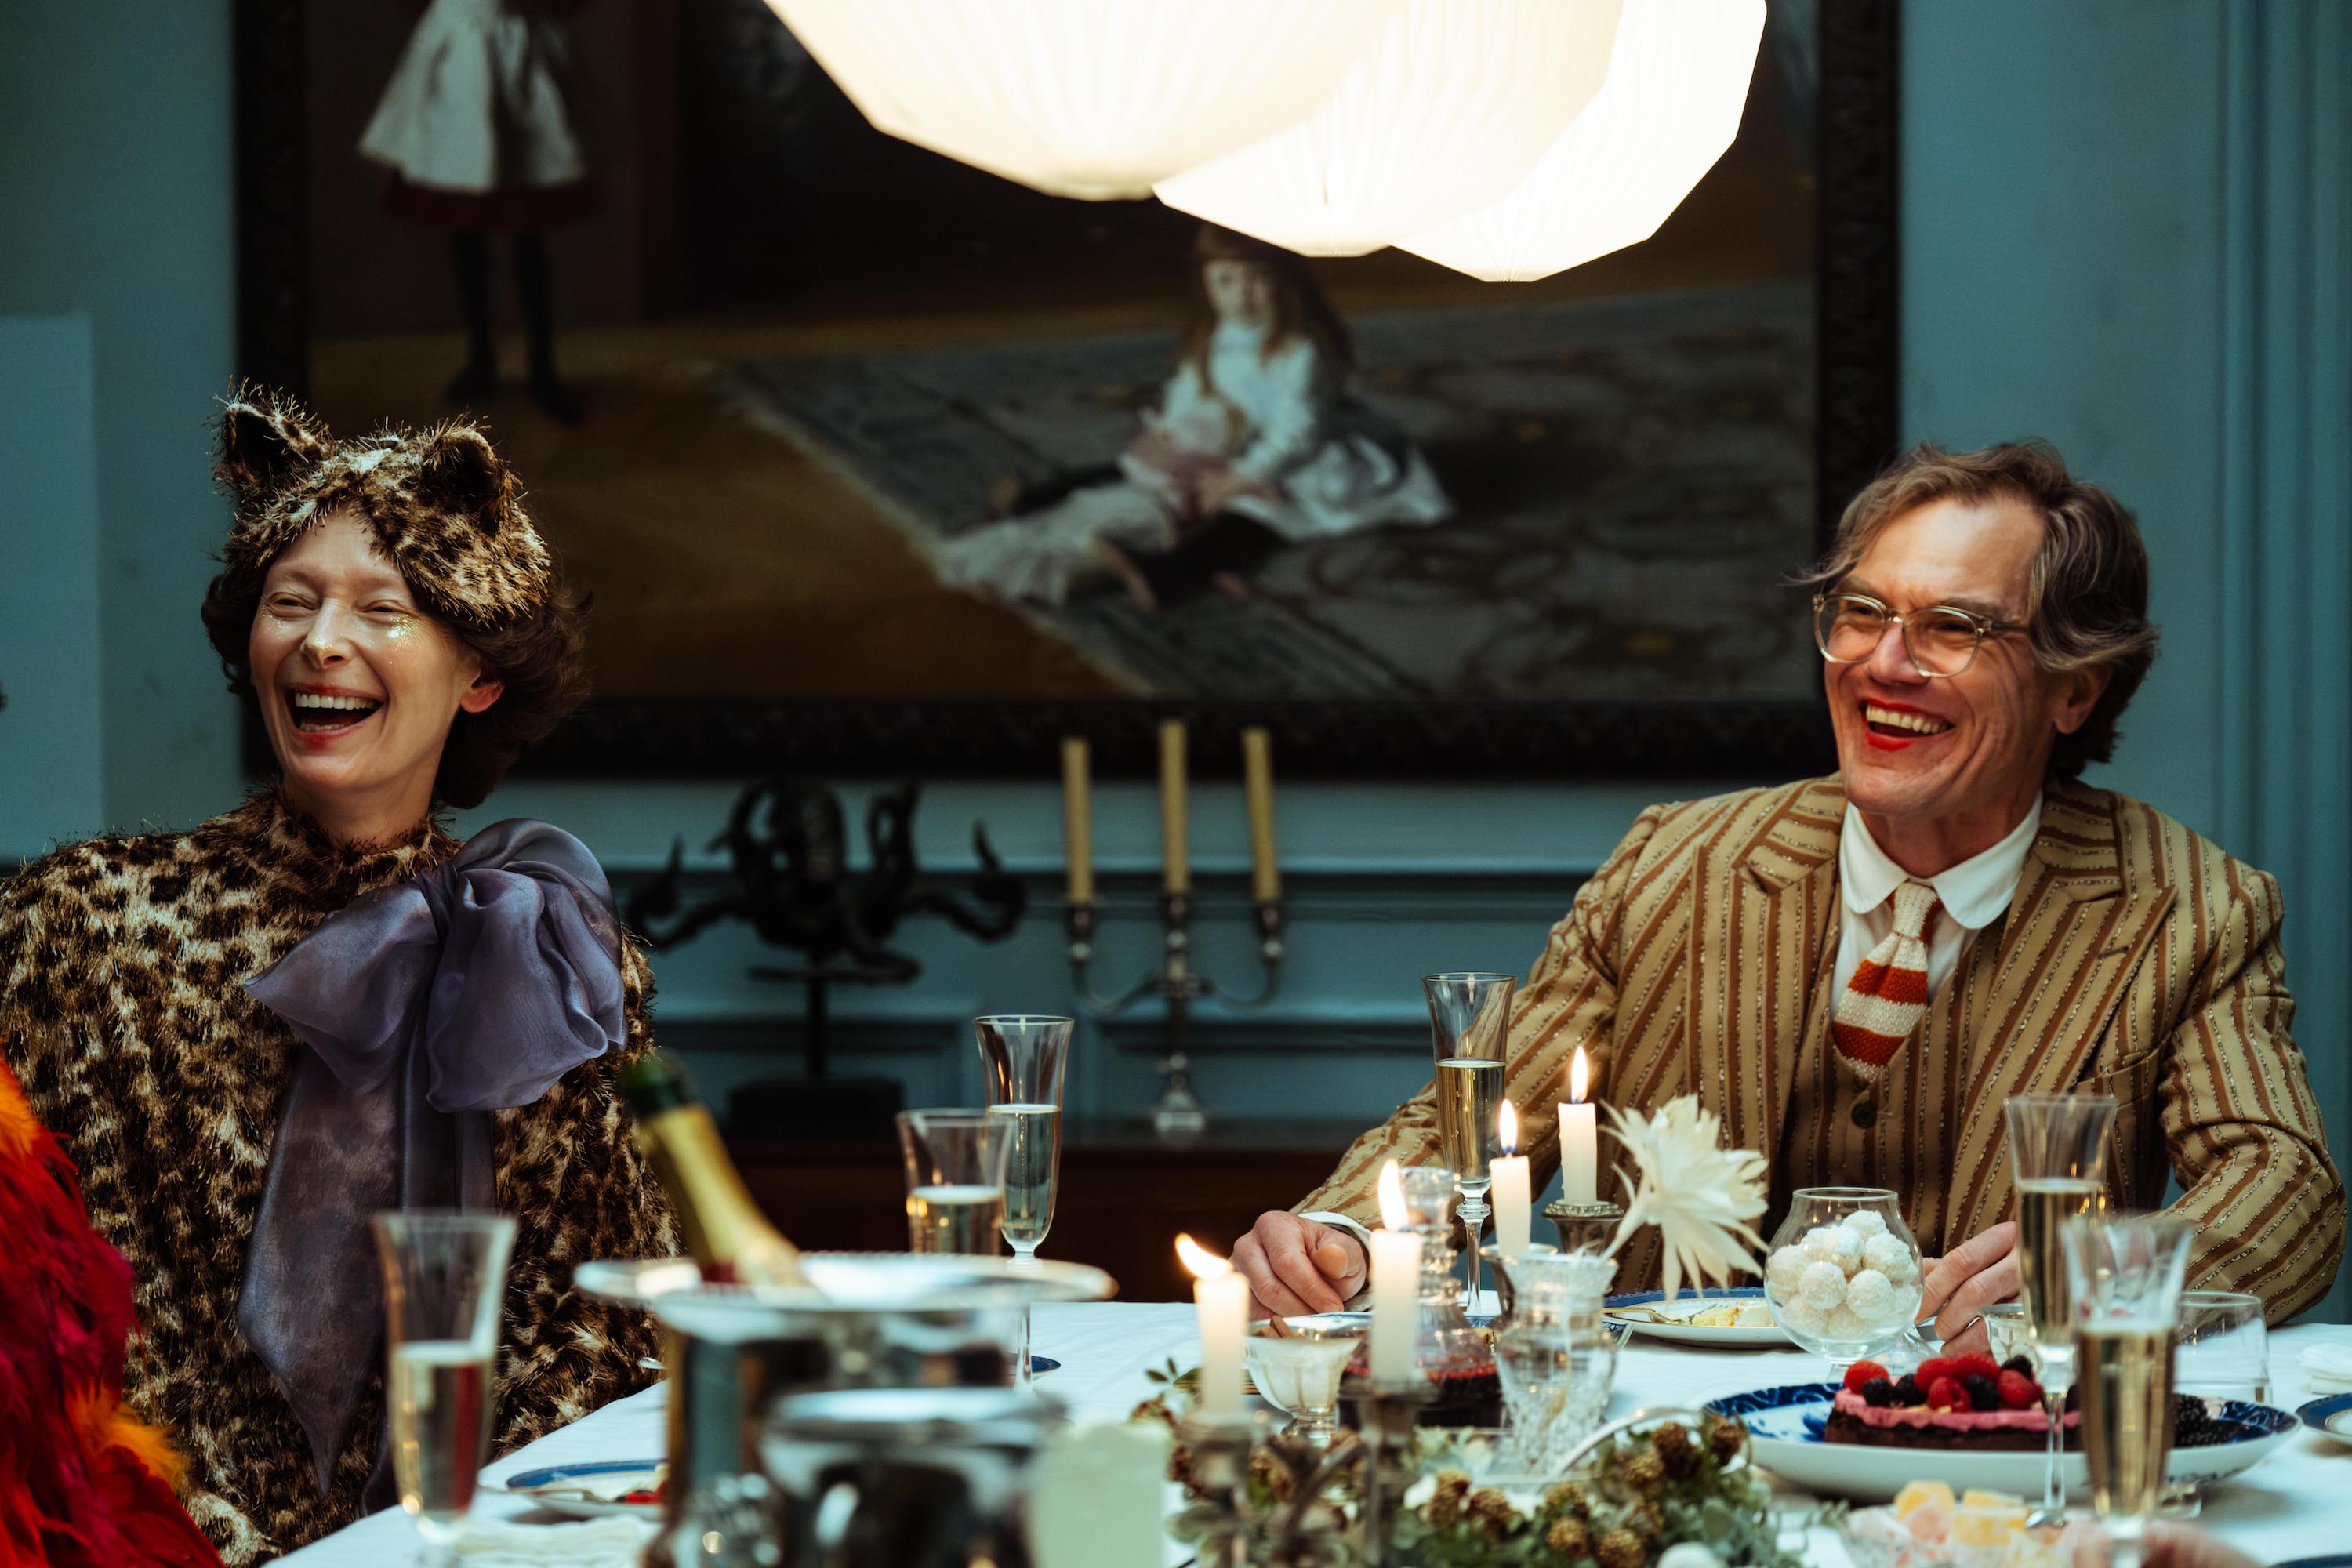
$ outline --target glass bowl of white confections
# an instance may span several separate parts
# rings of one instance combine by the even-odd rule
[[[1901,1214],[1896,1194],[1889,1190],[1855,1187],[1821,1187],[1797,1190],[1788,1217],[1774,1236],[1767,1258],[1764,1295],[1776,1322],[1796,1343],[1840,1365],[1879,1355],[1899,1341],[1916,1320],[1923,1296],[1920,1248]]]

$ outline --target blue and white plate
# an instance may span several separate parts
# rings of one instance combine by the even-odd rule
[[[1785,1479],[1820,1493],[1873,1501],[1892,1499],[1910,1479],[1940,1479],[1958,1490],[1979,1488],[2029,1497],[2042,1492],[2046,1460],[2041,1451],[1976,1451],[1827,1443],[1822,1431],[1838,1385],[1820,1383],[1767,1388],[1711,1401],[1706,1407],[1716,1414],[1739,1416],[1748,1426],[1754,1461]],[[2168,1480],[2210,1485],[2246,1470],[2287,1441],[2295,1427],[2295,1416],[2268,1406],[2231,1400],[2217,1415],[2235,1428],[2230,1438],[2219,1444],[2173,1450],[2167,1467]],[[2080,1451],[2063,1455],[2069,1491],[2088,1487],[2087,1470]]]
[[[1776,1323],[1744,1328],[1655,1321],[1645,1312],[1628,1313],[1615,1310],[1631,1307],[1647,1308],[1667,1317],[1685,1318],[1726,1303],[1763,1305],[1764,1294],[1761,1286],[1709,1288],[1700,1296],[1686,1289],[1671,1303],[1657,1290],[1611,1295],[1604,1299],[1604,1319],[1626,1325],[1633,1332],[1663,1341],[1705,1346],[1712,1349],[1790,1347],[1793,1343]]]
[[[2342,1441],[2352,1442],[2352,1394],[2342,1394],[2314,1399],[2298,1407],[2295,1413],[2305,1426]]]
[[[664,1504],[612,1500],[629,1491],[653,1489],[659,1481],[664,1463],[656,1459],[635,1459],[557,1466],[518,1472],[495,1484],[509,1494],[525,1498],[541,1507],[570,1517],[584,1519],[619,1515],[659,1521],[664,1515]]]

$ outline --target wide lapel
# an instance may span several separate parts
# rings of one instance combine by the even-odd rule
[[[1954,1162],[1960,1236],[1973,1234],[2007,1216],[2004,1102],[2014,1093],[2066,1093],[2088,1073],[2095,1047],[2108,1026],[2126,984],[2175,900],[2176,889],[2168,884],[2136,886],[2125,871],[2110,795],[2073,784],[2050,785],[2039,834],[2003,925],[1991,1004],[1969,1047],[1969,1060],[1978,1066],[1967,1093],[1977,1110],[1965,1122]]]
[[[1687,1084],[1725,1120],[1727,1144],[1776,1157],[1813,992],[1818,956],[1835,917],[1838,837],[1845,804],[1842,783],[1832,776],[1764,797],[1762,816],[1736,817],[1705,850],[1694,885],[1687,1006],[1690,1048]]]

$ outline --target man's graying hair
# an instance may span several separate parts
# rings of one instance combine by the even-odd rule
[[[2119,720],[2155,658],[2160,633],[2147,618],[2150,567],[2134,517],[2107,490],[2072,478],[2060,453],[2045,441],[2027,440],[1956,453],[1925,441],[1912,447],[1858,494],[1843,511],[1828,554],[1799,581],[1810,589],[1833,590],[1880,532],[1895,520],[1935,500],[2015,500],[2034,510],[2044,524],[2044,538],[2032,567],[2027,633],[2042,668],[2060,672],[2105,665],[2113,674],[2085,723],[2074,733],[2057,736],[2047,771],[2052,777],[2076,778],[2089,763],[2111,760]]]

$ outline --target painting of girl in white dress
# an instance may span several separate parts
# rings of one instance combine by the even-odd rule
[[[1249,573],[1282,548],[1387,526],[1421,527],[1447,520],[1454,509],[1426,458],[1401,427],[1351,390],[1352,347],[1348,331],[1297,255],[1213,226],[1201,231],[1193,249],[1193,315],[1178,348],[1176,371],[1113,469],[1034,489],[1016,514],[940,543],[935,556],[941,581],[977,593],[1055,606],[1092,587],[1121,587],[1147,610],[1180,601],[1213,585],[1235,598],[1247,596]]]

